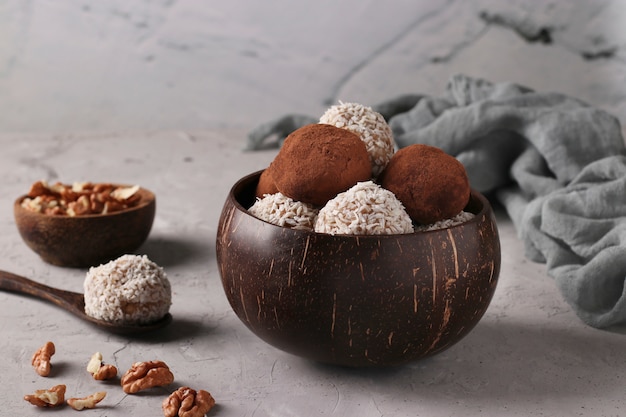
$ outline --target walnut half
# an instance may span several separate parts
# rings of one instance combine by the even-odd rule
[[[202,417],[215,405],[215,401],[209,392],[202,390],[196,391],[188,387],[181,387],[175,391],[167,398],[163,401],[162,406],[163,412],[165,417]]]
[[[122,377],[120,381],[124,392],[128,394],[133,394],[143,390],[155,387],[168,385],[174,381],[174,377],[168,366],[162,361],[155,360],[146,362],[135,362],[132,366]]]
[[[38,407],[45,407],[45,408],[58,406],[64,403],[64,399],[66,390],[66,385],[61,384],[53,387],[49,389],[37,390],[33,394],[25,395],[23,399]]]

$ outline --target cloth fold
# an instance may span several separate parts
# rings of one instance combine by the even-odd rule
[[[472,187],[502,203],[511,218],[529,259],[544,263],[564,298],[584,323],[600,328],[626,324],[626,148],[618,119],[606,112],[564,94],[536,92],[526,87],[511,83],[493,83],[486,80],[457,75],[451,78],[443,96],[404,95],[372,107],[383,114],[390,124],[398,147],[421,143],[439,147],[463,163],[468,173]],[[292,131],[305,124],[318,121],[312,117],[287,115],[250,132],[247,149],[260,149],[268,137],[278,137],[277,146]]]

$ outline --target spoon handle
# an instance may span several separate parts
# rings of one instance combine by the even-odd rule
[[[63,290],[51,287],[31,280],[26,278],[6,271],[0,270],[0,290],[2,290],[29,295],[40,299],[54,303],[54,304],[70,311],[78,312],[81,315],[84,311],[84,299],[82,294]]]

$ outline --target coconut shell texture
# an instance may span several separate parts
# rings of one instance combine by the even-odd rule
[[[496,287],[500,269],[500,244],[494,216],[487,200],[473,191],[466,209],[475,214],[474,218],[463,224],[446,229],[411,234],[366,236],[330,235],[276,226],[255,218],[245,210],[253,203],[260,172],[245,177],[235,184],[226,200],[219,222],[216,244],[217,261],[225,293],[235,313],[254,334],[275,347],[310,360],[352,367],[363,367],[399,365],[441,352],[461,340],[479,321],[488,307]]]

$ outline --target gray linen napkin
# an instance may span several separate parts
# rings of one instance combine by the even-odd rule
[[[546,263],[549,276],[553,277],[564,298],[584,323],[600,328],[626,324],[626,149],[619,122],[615,117],[574,98],[555,93],[540,93],[512,83],[495,83],[458,74],[449,81],[444,97],[404,95],[372,107],[387,118],[399,147],[420,143],[436,146],[460,160],[467,170],[472,187],[500,201],[508,212],[531,260]],[[305,124],[317,122],[316,118],[299,115],[287,115],[250,132],[247,149],[260,149],[268,137],[277,137],[276,146],[292,131]]]

